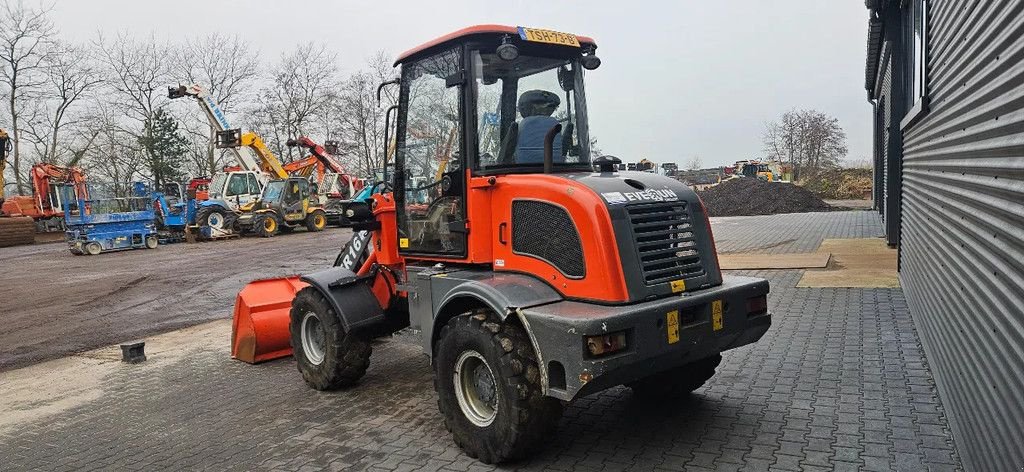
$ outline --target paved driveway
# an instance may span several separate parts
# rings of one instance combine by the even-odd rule
[[[375,344],[371,368],[358,388],[321,394],[304,387],[290,358],[251,367],[227,357],[228,323],[222,322],[150,340],[158,348],[144,365],[130,366],[111,360],[110,351],[98,351],[5,373],[10,381],[0,386],[0,469],[83,469],[492,470],[462,454],[443,429],[430,379],[430,368],[411,335],[399,335]],[[801,271],[745,272],[771,279],[773,327],[759,343],[726,353],[717,376],[691,396],[662,404],[636,402],[628,388],[616,388],[572,403],[545,450],[528,461],[505,465],[508,470],[956,470],[960,468],[944,413],[900,289],[795,289]],[[754,248],[812,250],[822,238],[878,236],[878,222],[870,212],[839,213],[715,219],[720,250]]]

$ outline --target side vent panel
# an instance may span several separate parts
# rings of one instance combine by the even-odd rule
[[[545,261],[557,268],[568,278],[581,278],[585,276],[586,271],[580,237],[573,222],[565,209],[545,202],[526,200],[515,200],[512,204],[512,220],[511,225],[512,249],[515,254],[534,257]]]

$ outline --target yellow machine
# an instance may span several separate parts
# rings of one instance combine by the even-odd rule
[[[248,204],[241,207],[237,222],[240,228],[250,228],[256,234],[263,237],[271,237],[280,232],[288,232],[298,226],[305,226],[308,231],[323,231],[327,222],[326,213],[310,187],[308,179],[296,176],[290,177],[273,153],[256,133],[249,132],[243,133],[238,128],[217,132],[216,144],[218,148],[232,148],[247,147],[254,152],[265,171],[277,177],[264,186],[259,198]]]

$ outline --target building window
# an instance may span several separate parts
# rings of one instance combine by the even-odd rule
[[[914,0],[911,6],[912,36],[911,40],[912,50],[913,83],[912,92],[912,99],[915,104],[925,96],[926,47],[925,43],[926,39],[926,24],[927,4],[926,0]]]
[[[905,4],[904,16],[905,20],[905,75],[907,112],[901,122],[901,129],[911,126],[925,114],[928,108],[927,91],[927,30],[928,0],[909,0]]]

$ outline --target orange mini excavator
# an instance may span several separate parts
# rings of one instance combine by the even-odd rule
[[[31,179],[33,192],[33,196],[12,196],[5,199],[0,210],[0,214],[7,216],[28,216],[34,218],[39,231],[63,231],[64,204],[69,202],[62,201],[62,192],[58,191],[61,186],[72,186],[76,198],[88,200],[88,189],[84,172],[79,167],[64,167],[51,164],[40,163],[32,166],[29,174]]]
[[[565,402],[624,383],[640,395],[663,399],[692,391],[712,377],[724,351],[757,341],[770,328],[766,279],[722,275],[706,210],[695,193],[674,179],[646,172],[616,172],[617,157],[592,157],[583,77],[600,66],[593,38],[525,27],[486,25],[458,30],[400,55],[395,65],[401,65],[395,123],[396,155],[390,178],[376,184],[372,201],[347,208],[357,232],[333,267],[299,277],[252,282],[236,300],[232,354],[251,363],[293,353],[301,376],[311,388],[322,390],[352,386],[368,370],[373,340],[409,326],[417,330],[433,369],[439,407],[454,440],[467,454],[489,463],[520,457],[542,443],[557,424]]]

